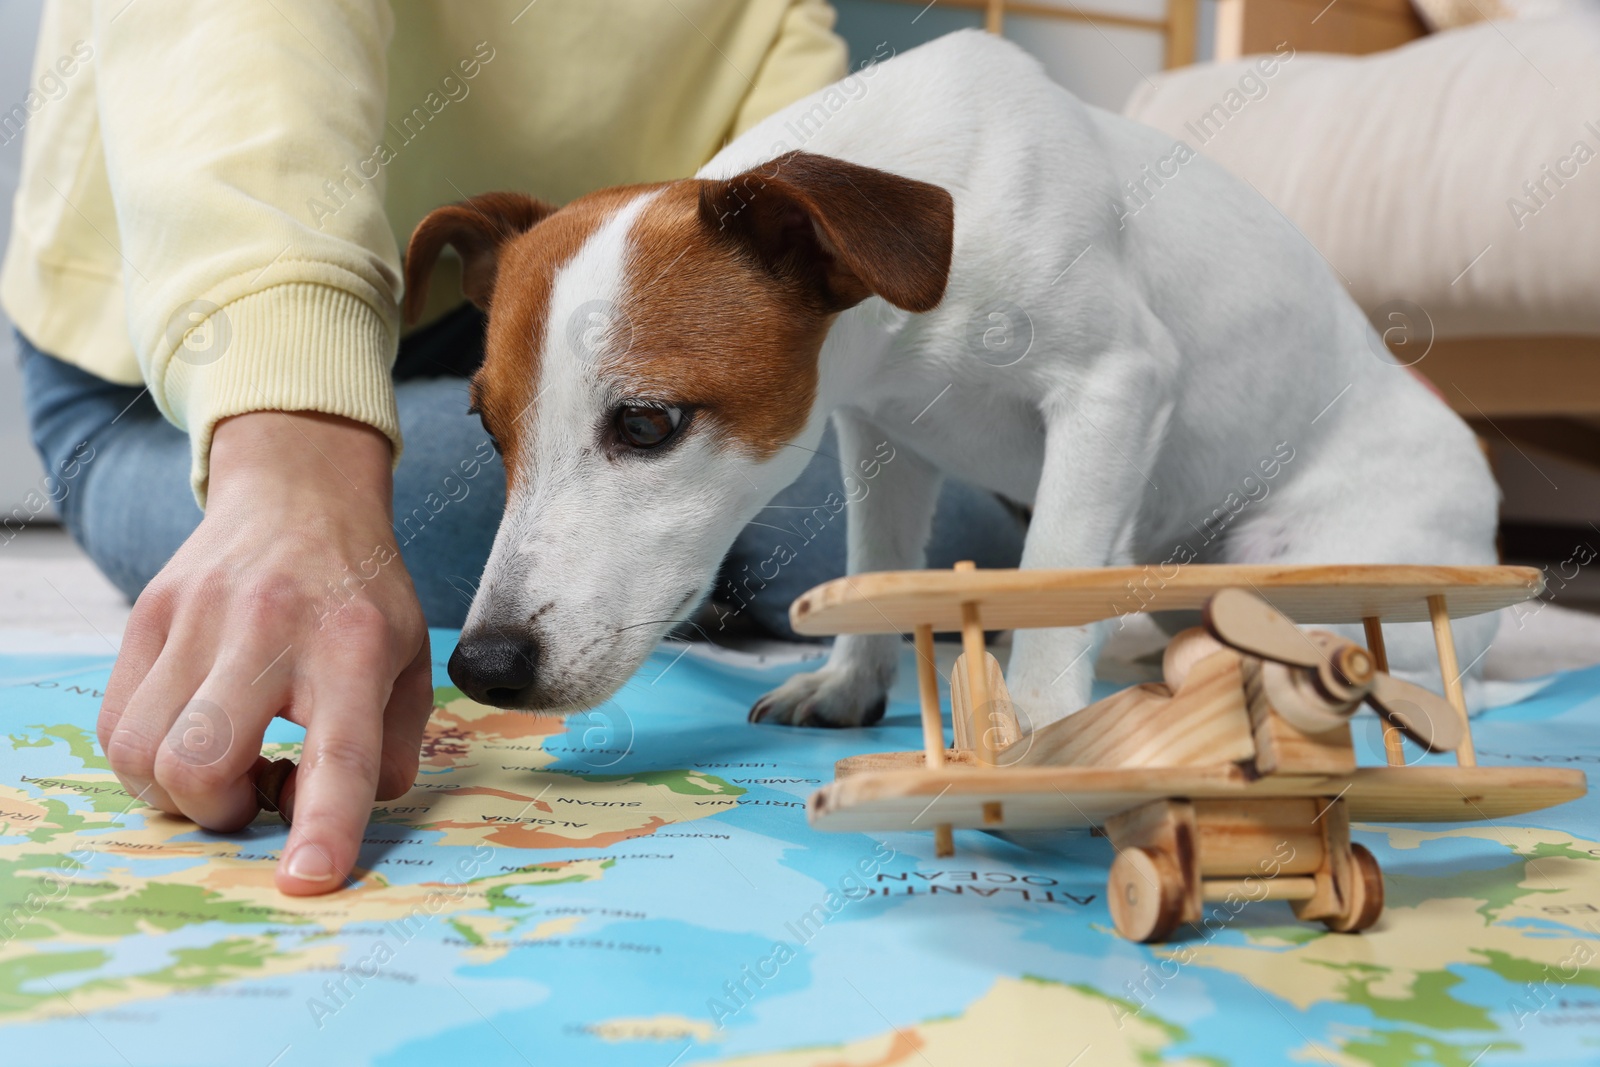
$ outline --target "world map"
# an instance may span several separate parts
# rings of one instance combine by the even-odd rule
[[[899,1064],[1325,1064],[1554,1065],[1600,1063],[1600,804],[1594,798],[1492,824],[1355,827],[1386,871],[1387,908],[1376,929],[1355,937],[1297,923],[1283,902],[1256,902],[1160,947],[1131,944],[1114,935],[1103,897],[1110,845],[1087,834],[957,832],[954,858],[936,859],[930,834],[824,834],[806,825],[805,801],[844,756],[920,745],[914,693],[902,683],[881,726],[850,732],[747,726],[749,703],[802,664],[763,665],[664,646],[610,704],[564,720],[483,708],[449,687],[442,665],[456,635],[436,632],[436,703],[415,788],[375,810],[350,889],[311,900],[280,896],[271,877],[287,828],[270,814],[236,835],[216,835],[135,804],[107,768],[93,730],[110,663],[91,659],[0,660],[0,1063],[39,1065],[588,1064],[886,1067]],[[1600,668],[1559,675],[1534,696],[1487,713],[1474,727],[1483,764],[1600,765]],[[267,755],[294,755],[297,730],[280,723],[268,737]]]

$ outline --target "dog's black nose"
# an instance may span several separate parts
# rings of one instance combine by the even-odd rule
[[[534,684],[537,649],[532,639],[489,633],[470,637],[463,635],[449,661],[448,674],[465,695],[479,703],[504,708],[516,708],[522,705],[526,692]]]

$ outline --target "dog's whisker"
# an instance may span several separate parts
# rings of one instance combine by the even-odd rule
[[[676,624],[699,632],[702,639],[709,642],[713,640],[708,632],[703,626],[690,620],[682,620]]]
[[[614,630],[612,634],[619,634],[625,631],[644,626],[659,625],[669,625],[677,623],[679,621],[670,617],[665,619],[659,619],[647,620],[619,627]]]
[[[838,457],[828,453],[823,453],[817,450],[808,448],[793,442],[783,442],[782,446],[801,450],[819,456],[832,459],[836,462],[842,462]]]
[[[478,583],[460,575],[449,575],[446,579],[456,596],[470,607],[478,590]],[[464,583],[469,588],[463,589],[457,581]]]

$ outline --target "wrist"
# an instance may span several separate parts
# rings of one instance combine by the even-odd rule
[[[392,500],[392,446],[386,435],[369,425],[338,416],[314,412],[256,411],[226,418],[215,426],[211,445],[208,510],[236,502],[257,508],[272,501],[274,487],[282,488],[291,498],[311,498],[356,508],[380,508],[386,517]]]

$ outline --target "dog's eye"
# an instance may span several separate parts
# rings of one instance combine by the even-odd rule
[[[650,449],[660,446],[674,436],[683,424],[683,410],[675,406],[660,406],[637,404],[624,404],[617,408],[614,417],[615,428],[620,438],[629,445],[638,449]]]
[[[489,427],[487,420],[482,411],[474,407],[468,409],[468,414],[477,415],[480,420],[480,424],[484,432],[488,438],[497,455],[502,454],[500,442]]]

